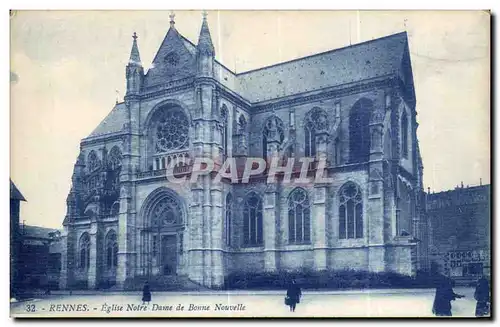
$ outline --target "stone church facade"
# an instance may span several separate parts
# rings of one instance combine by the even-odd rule
[[[197,44],[193,44],[179,33],[171,16],[170,27],[148,71],[144,71],[135,34],[126,73],[127,89],[124,102],[117,104],[95,130],[80,142],[81,151],[74,168],[64,221],[61,288],[79,287],[96,288],[114,283],[119,289],[134,281],[166,275],[180,275],[208,287],[222,287],[226,275],[236,271],[269,271],[287,269],[354,269],[374,271],[393,271],[409,275],[427,266],[422,239],[426,224],[422,206],[422,163],[417,139],[416,104],[407,35],[402,33],[246,72],[236,74],[216,60],[207,20],[204,16]],[[226,158],[279,157],[284,165],[301,157],[326,158],[326,174],[334,181],[326,184],[308,183],[300,185],[266,182],[265,173],[254,177],[246,184],[223,180],[217,183],[211,175],[201,175],[195,183],[171,183],[165,178],[168,164],[184,161],[173,170],[178,175],[191,175],[193,167],[188,160],[202,156],[222,161]],[[309,168],[312,173],[316,166],[313,162]]]

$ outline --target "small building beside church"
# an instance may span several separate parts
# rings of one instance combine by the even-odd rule
[[[462,185],[451,190],[433,193],[428,192],[426,201],[429,227],[429,259],[441,267],[444,274],[452,278],[458,282],[469,283],[476,280],[482,275],[490,276],[491,264],[491,208],[490,204],[491,196],[491,185],[466,186]]]

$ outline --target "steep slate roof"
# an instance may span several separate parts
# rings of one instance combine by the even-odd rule
[[[26,201],[26,200],[22,194],[13,182],[10,179],[10,199],[13,200]]]
[[[291,61],[237,74],[240,86],[239,93],[245,98],[252,102],[258,102],[291,95],[368,79],[390,74],[400,70],[404,53],[407,48],[407,40],[406,31],[397,34],[310,56],[297,59]]]
[[[127,115],[127,109],[124,103],[118,103],[104,119],[94,130],[88,137],[92,137],[105,134],[122,131],[123,125],[126,121]]]

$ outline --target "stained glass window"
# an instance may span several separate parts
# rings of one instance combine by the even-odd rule
[[[339,194],[339,239],[363,238],[363,207],[362,194],[359,186],[352,182],[348,182],[341,187]]]
[[[245,199],[244,206],[243,214],[244,218],[244,230],[243,232],[244,236],[243,240],[245,246],[258,246],[262,245],[263,241],[263,213],[262,202],[260,196],[253,192],[247,195]]]
[[[189,122],[187,117],[181,109],[177,108],[171,108],[169,109],[158,110],[152,120],[152,135],[155,151],[155,153],[163,153],[171,151],[183,149],[188,147],[189,135]]]
[[[311,241],[310,236],[310,223],[311,209],[308,195],[304,189],[300,188],[296,188],[290,195],[288,199],[289,235],[289,242],[293,244],[296,243],[308,243]]]

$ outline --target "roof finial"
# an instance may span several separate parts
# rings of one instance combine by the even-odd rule
[[[136,32],[134,32],[132,38],[133,36],[134,42],[138,37],[137,35]]]
[[[203,20],[206,20],[207,19],[207,15],[208,15],[206,10],[203,10],[202,13]]]
[[[169,16],[170,20],[170,26],[173,27],[174,27],[175,23],[175,15],[174,11],[171,11]]]

